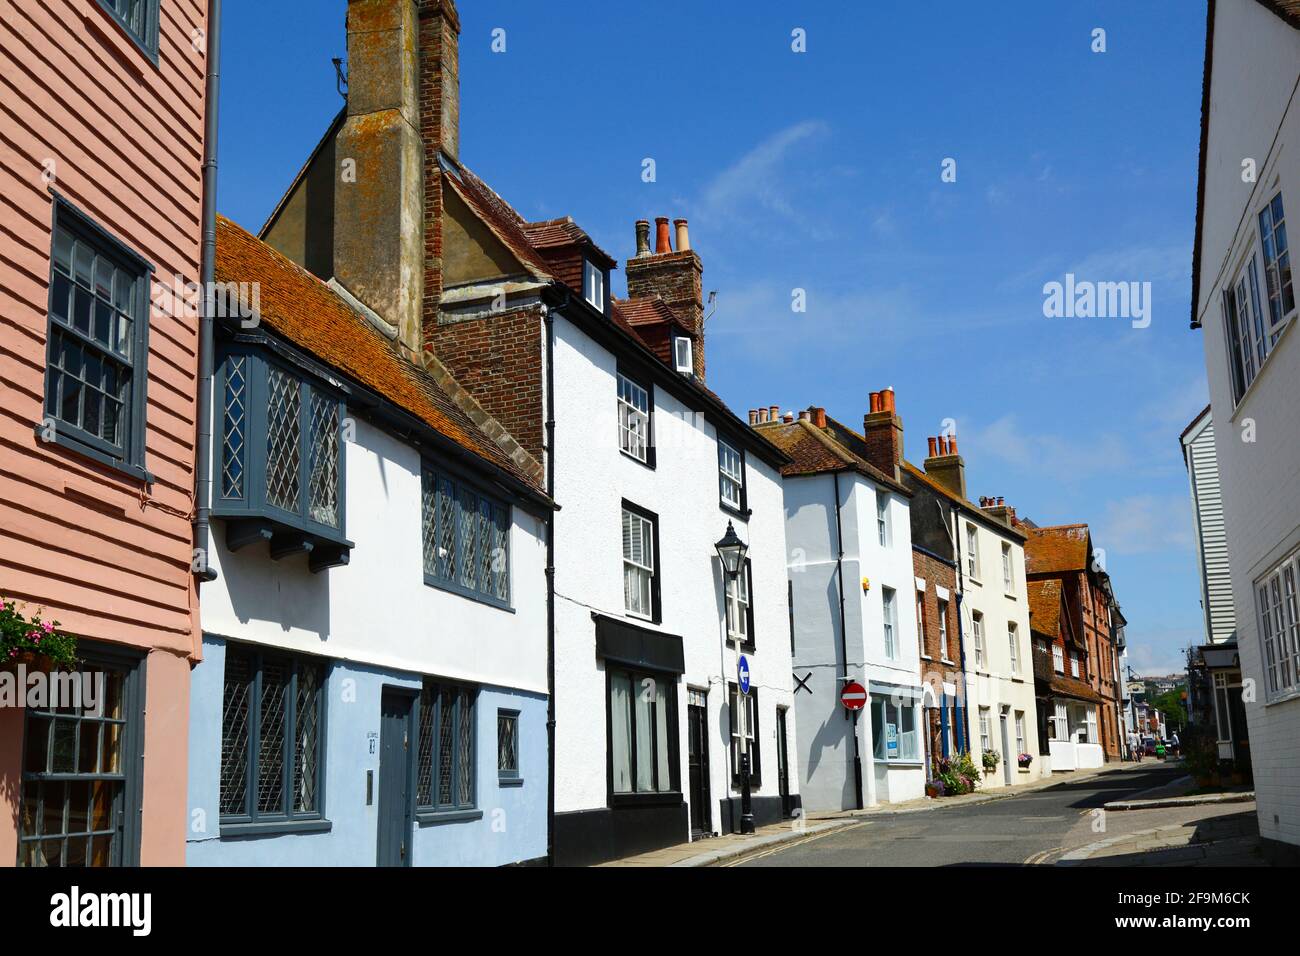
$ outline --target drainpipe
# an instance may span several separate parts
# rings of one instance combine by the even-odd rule
[[[554,510],[548,510],[546,519],[547,535],[546,577],[547,581],[547,686],[548,690],[547,713],[548,769],[547,794],[547,866],[555,866],[554,835],[556,768],[555,740],[556,716],[555,701],[556,691],[555,652],[556,618],[555,611],[555,523]],[[556,470],[555,461],[555,387],[554,364],[555,328],[554,311],[568,303],[568,290],[558,289],[561,294],[557,303],[550,306],[543,304],[543,313],[546,332],[546,413],[545,424],[546,490],[548,498],[553,502],[555,497]]]
[[[207,33],[207,66],[205,88],[204,156],[202,162],[202,224],[200,281],[204,302],[199,328],[198,359],[197,432],[195,492],[194,546],[200,561],[195,571],[198,582],[212,582],[218,577],[209,560],[212,417],[213,356],[214,286],[216,235],[217,152],[221,0],[208,0]]]
[[[850,680],[845,603],[845,595],[843,581],[843,564],[844,554],[840,496],[839,471],[833,474],[834,484],[837,542],[836,576],[838,584],[841,631],[841,651],[845,665],[845,681]],[[845,720],[851,720],[853,727],[855,790],[857,809],[863,809],[863,778],[858,727],[859,711],[849,711],[845,708]],[[868,705],[870,700],[868,692]]]

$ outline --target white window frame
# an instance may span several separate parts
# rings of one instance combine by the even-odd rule
[[[737,511],[742,511],[744,506],[744,458],[740,451],[719,437],[717,441],[718,453],[719,487],[719,497],[723,504]]]
[[[585,300],[601,313],[605,313],[605,272],[589,260],[584,259],[583,266],[583,291]]]
[[[1054,672],[1064,674],[1064,651],[1061,645],[1053,643],[1052,648]]]
[[[1014,712],[1017,755],[1018,759],[1020,754],[1027,753],[1026,747],[1025,726],[1025,716],[1024,712],[1019,710]]]
[[[1261,659],[1265,680],[1266,699],[1271,702],[1300,694],[1300,549],[1292,554],[1254,582],[1253,586],[1259,623]]]
[[[929,659],[929,655],[926,654],[925,647],[925,591],[920,589],[915,590],[916,598],[917,628],[919,655],[923,658]]]
[[[679,373],[692,376],[694,372],[693,359],[693,341],[687,336],[676,336],[673,344],[675,370]]]
[[[948,611],[948,601],[939,597],[937,604],[937,610],[939,626],[939,647],[941,659],[949,662],[948,631],[947,623]]]
[[[624,506],[622,510],[625,610],[629,615],[652,621],[654,614],[654,589],[655,567],[654,540],[654,520]],[[638,582],[635,598],[628,585],[632,579]],[[640,539],[640,556],[637,555],[637,538]],[[644,596],[644,608],[641,600]]]
[[[966,527],[967,566],[969,576],[974,582],[979,582],[979,559],[978,530],[973,523],[967,522]]]
[[[1004,590],[1007,595],[1013,595],[1016,593],[1015,588],[1015,583],[1013,570],[1012,549],[1010,543],[1002,543],[1002,559],[1004,582]]]
[[[891,660],[898,660],[896,600],[896,592],[893,588],[882,587],[882,610],[884,642],[886,657]]]
[[[726,574],[726,627],[729,640],[739,640],[742,644],[752,642],[752,636],[749,632],[749,623],[751,600],[749,581],[749,566],[747,562],[734,577]]]
[[[1015,622],[1008,622],[1008,643],[1010,658],[1010,668],[1012,674],[1018,676],[1020,673],[1020,657],[1018,651],[1018,628]]]
[[[990,724],[991,720],[991,715],[990,708],[986,706],[981,706],[978,711],[981,749],[982,752],[990,752],[993,750]]]
[[[881,547],[888,548],[890,543],[889,496],[886,492],[877,489],[876,496],[878,539]]]
[[[972,636],[975,658],[975,668],[983,668],[985,664],[985,653],[983,627],[983,615],[979,612],[972,612]]]
[[[1279,251],[1275,248],[1279,226],[1284,232],[1286,219],[1280,189],[1256,215],[1259,232],[1265,280],[1264,295],[1270,322],[1268,328],[1272,341],[1276,341],[1276,334],[1295,313],[1296,307],[1294,288],[1294,274],[1291,268],[1289,253],[1289,241],[1286,249]],[[1268,281],[1275,271],[1278,276],[1272,280],[1277,285],[1276,294],[1278,307],[1276,320],[1272,304],[1274,297],[1273,285]],[[1287,280],[1283,283],[1279,266],[1282,259],[1286,260]],[[1287,287],[1291,287],[1291,309],[1285,309]],[[1275,251],[1271,261],[1268,252],[1271,245]],[[1267,234],[1264,220],[1266,215],[1269,221]],[[1276,214],[1281,213],[1280,219]]]
[[[643,463],[649,463],[651,443],[650,439],[651,413],[649,391],[634,380],[618,371],[617,376],[618,402],[619,446],[622,452]],[[639,407],[638,398],[644,401],[644,408]]]
[[[874,735],[877,718],[880,725],[880,732],[873,742],[873,757],[876,761],[914,763],[922,761],[921,730],[924,726],[923,711],[916,698],[873,693],[870,697]],[[898,742],[897,753],[891,756],[888,749],[888,717],[892,715],[896,717],[895,724]],[[904,711],[910,716],[911,731],[904,731]]]
[[[1071,676],[1075,678],[1079,678],[1079,663],[1078,654],[1072,653],[1069,657],[1070,668]]]

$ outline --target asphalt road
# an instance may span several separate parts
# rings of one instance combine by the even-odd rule
[[[1186,773],[1182,769],[1152,763],[1149,769],[1141,766],[1104,772],[1072,784],[1067,780],[1054,786],[995,801],[897,813],[880,813],[866,816],[860,825],[757,855],[737,864],[747,866],[886,866],[1011,865],[1051,862],[1070,849],[1136,829],[1180,821],[1179,815],[1204,809],[1094,812],[1104,804],[1168,782]]]

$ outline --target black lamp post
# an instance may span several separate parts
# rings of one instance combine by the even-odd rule
[[[747,738],[747,695],[742,694],[737,673],[736,715],[735,716],[739,741],[741,789],[741,810],[740,833],[745,834],[755,833],[751,796],[750,769],[750,757]],[[747,545],[736,533],[730,520],[725,535],[715,546],[727,584],[735,584],[739,574],[743,573]],[[741,641],[737,639],[737,662],[741,655]],[[724,589],[724,600],[729,603],[730,599]]]

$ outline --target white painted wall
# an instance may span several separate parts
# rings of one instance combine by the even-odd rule
[[[200,616],[205,633],[383,667],[546,694],[546,643],[545,530],[542,520],[514,507],[509,545],[513,611],[502,610],[423,583],[420,452],[359,418],[354,442],[345,444],[345,535],[355,543],[350,564],[313,575],[304,555],[273,561],[265,544],[253,544],[233,554],[226,549],[224,521],[214,520],[211,558],[219,577],[204,587]]]
[[[1220,303],[1223,286],[1244,256],[1259,245],[1256,212],[1280,190],[1288,219],[1300,215],[1300,108],[1292,99],[1300,56],[1300,34],[1253,0],[1219,0],[1214,28],[1214,52],[1207,151],[1198,314],[1201,318],[1224,503],[1224,513],[1243,678],[1255,680],[1258,692],[1246,704],[1261,837],[1300,845],[1300,765],[1295,744],[1300,738],[1300,697],[1270,702],[1265,691],[1254,582],[1300,544],[1300,345],[1292,319],[1240,404],[1234,409]],[[1256,159],[1258,182],[1242,183],[1241,163],[1244,156]]]
[[[751,550],[756,650],[751,656],[751,684],[759,690],[762,786],[753,790],[756,796],[777,796],[776,708],[792,706],[786,584],[786,552],[780,474],[751,454],[745,457],[749,521],[724,510],[719,503],[716,433],[712,423],[657,387],[653,399],[657,464],[653,470],[621,453],[618,444],[616,357],[559,314],[555,321],[556,434],[556,587],[557,594],[556,699],[557,813],[606,806],[606,697],[604,667],[595,652],[593,611],[624,619],[621,506],[623,498],[659,515],[662,622],[629,621],[683,637],[686,672],[678,688],[679,755],[682,790],[687,790],[686,686],[708,691],[712,819],[715,831],[720,823],[717,804],[730,789],[725,681],[734,681],[735,652],[722,650],[725,631],[721,578],[714,549],[730,519]],[[796,752],[793,711],[788,716],[789,754]],[[798,793],[798,777],[791,766],[791,791]]]

